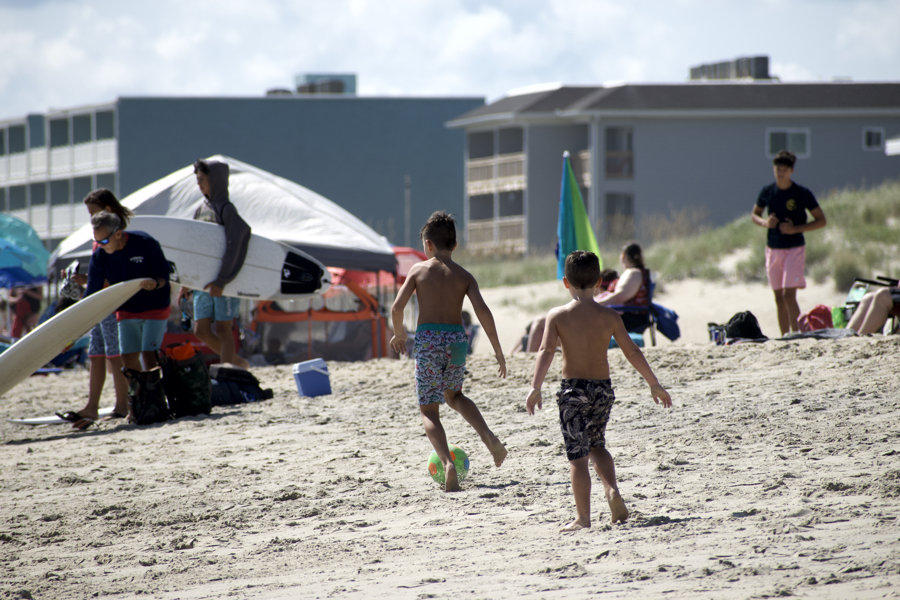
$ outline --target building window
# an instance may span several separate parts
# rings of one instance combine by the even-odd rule
[[[114,115],[113,111],[96,112],[96,140],[114,139],[115,137]]]
[[[879,127],[866,127],[862,129],[863,137],[863,150],[869,150],[882,151],[884,148],[884,129]]]
[[[73,179],[73,198],[76,203],[81,202],[92,190],[92,184],[90,175],[85,177],[77,177]]]
[[[43,182],[29,184],[31,194],[30,203],[31,207],[46,205],[47,201],[47,184]]]
[[[6,188],[0,188],[0,213],[4,213],[7,212],[7,207],[6,198],[7,192]]]
[[[810,155],[810,133],[808,129],[796,129],[768,129],[766,132],[767,154],[767,158],[774,158],[779,151],[786,150],[792,152],[799,158],[808,158]]]
[[[469,220],[478,220],[493,219],[494,215],[493,204],[493,194],[469,196]]]
[[[25,140],[25,128],[23,124],[18,126],[13,126],[8,128],[9,144],[9,154],[24,153],[26,149]]]
[[[507,128],[498,130],[498,136],[499,154],[510,154],[523,152],[523,128]]]
[[[633,196],[630,194],[616,193],[605,194],[606,236],[607,242],[620,243],[633,239],[635,234]]]
[[[72,120],[73,130],[73,144],[77,144],[88,143],[92,141],[92,131],[91,114],[83,115],[74,116]]]
[[[27,195],[26,188],[23,184],[19,186],[13,186],[9,188],[8,201],[10,211],[23,210],[27,209]]]
[[[96,188],[104,188],[116,193],[116,173],[107,173],[103,174],[96,174]]]
[[[51,148],[54,148],[68,145],[69,143],[68,118],[63,119],[55,119],[50,121],[50,144]]]
[[[607,178],[614,179],[633,179],[633,128],[620,128],[605,128],[605,173]]]
[[[56,206],[69,204],[69,191],[70,183],[68,179],[50,181],[50,204]]]
[[[0,129],[0,156],[6,156],[6,129]]]
[[[480,132],[470,133],[468,139],[468,145],[469,159],[471,160],[490,157],[494,155],[494,131],[488,131],[486,132]]]
[[[499,195],[499,217],[520,216],[524,214],[524,196],[523,191],[519,190],[520,191],[502,192]]]
[[[29,142],[29,149],[33,150],[38,148],[42,148],[46,146],[46,122],[44,117],[40,115],[29,115],[27,118]]]

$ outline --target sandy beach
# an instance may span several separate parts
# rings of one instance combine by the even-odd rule
[[[495,468],[486,449],[457,413],[442,408],[449,440],[468,451],[472,467],[460,493],[446,495],[427,475],[429,448],[414,399],[413,364],[409,359],[330,364],[332,396],[299,398],[289,366],[252,369],[276,397],[262,403],[216,408],[211,415],[140,427],[110,421],[79,434],[63,426],[21,427],[5,420],[80,408],[87,394],[87,372],[29,378],[0,400],[0,469],[0,598],[68,599],[341,598],[782,598],[900,598],[900,392],[897,385],[900,337],[880,335],[836,341],[803,340],[719,347],[707,342],[706,322],[723,322],[739,310],[753,310],[767,335],[775,336],[774,303],[766,286],[689,281],[666,284],[657,301],[679,312],[683,339],[645,348],[648,360],[675,400],[671,411],[654,405],[642,380],[617,350],[609,354],[617,400],[606,437],[615,460],[621,492],[633,515],[627,523],[611,526],[599,479],[594,480],[591,530],[565,534],[557,530],[575,514],[554,400],[560,374],[557,356],[544,389],[545,410],[530,418],[522,406],[533,368],[533,355],[511,354],[507,381],[498,380],[488,341],[482,337],[470,362],[465,388],[510,452],[502,468]],[[559,282],[485,291],[507,352],[536,308],[563,296]],[[801,308],[843,300],[827,283],[800,292]]]

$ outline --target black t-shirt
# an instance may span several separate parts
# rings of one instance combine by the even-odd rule
[[[777,187],[776,182],[762,188],[755,206],[768,208],[768,215],[775,214],[780,224],[788,219],[795,225],[801,225],[807,223],[807,211],[811,211],[819,206],[815,197],[808,189],[795,183],[786,190],[782,190]],[[768,229],[767,246],[771,248],[782,249],[803,246],[805,242],[803,233],[789,234],[782,234],[777,227]]]

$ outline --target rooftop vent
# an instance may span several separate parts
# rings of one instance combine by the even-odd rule
[[[767,55],[750,57],[740,57],[730,61],[702,64],[690,68],[690,80],[702,80],[771,79],[768,69],[769,65],[769,59]]]

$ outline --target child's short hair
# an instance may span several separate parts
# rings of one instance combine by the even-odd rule
[[[445,211],[435,211],[424,225],[420,231],[420,238],[424,241],[431,241],[437,250],[453,250],[457,244],[455,220]]]
[[[600,279],[600,264],[597,255],[591,252],[575,250],[566,257],[565,264],[565,277],[574,288],[579,289],[589,289],[594,287]]]
[[[773,165],[779,165],[786,166],[793,169],[796,161],[796,155],[792,152],[785,150],[780,150],[776,155],[773,160]]]

